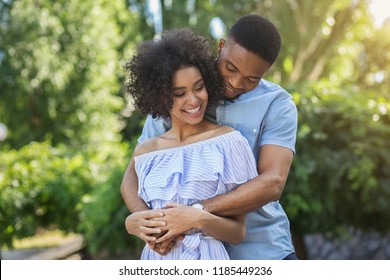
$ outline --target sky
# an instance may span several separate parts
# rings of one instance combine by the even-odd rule
[[[370,6],[370,10],[374,17],[376,26],[379,27],[382,25],[386,18],[390,18],[390,1],[388,0],[372,0]]]

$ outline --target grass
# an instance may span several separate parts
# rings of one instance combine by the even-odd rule
[[[66,234],[61,231],[57,230],[51,231],[43,231],[33,237],[16,240],[14,242],[14,249],[24,249],[39,248],[43,248],[57,246],[62,245],[77,236],[76,234]]]

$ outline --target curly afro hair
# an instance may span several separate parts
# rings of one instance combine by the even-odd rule
[[[281,46],[281,37],[279,32],[272,22],[262,16],[255,14],[249,14],[239,18],[228,33],[228,40],[232,39],[235,42],[246,49],[256,54],[272,65],[278,56]]]
[[[170,113],[173,103],[173,86],[172,79],[175,72],[181,68],[193,66],[197,67],[201,72],[208,94],[208,105],[214,105],[218,100],[222,98],[223,93],[222,80],[218,73],[215,58],[211,52],[208,40],[191,29],[183,28],[164,32],[160,39],[146,41],[138,45],[136,54],[126,63],[124,67],[128,75],[125,85],[127,94],[132,97],[134,105],[140,110],[143,115],[150,114],[154,117],[170,117]]]

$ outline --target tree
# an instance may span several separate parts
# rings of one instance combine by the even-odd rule
[[[390,179],[388,172],[390,165],[390,145],[388,141],[390,137],[390,117],[388,113],[390,106],[390,102],[367,102],[376,98],[377,93],[373,92],[369,93],[355,87],[333,90],[329,89],[328,93],[324,94],[325,85],[320,85],[306,90],[305,94],[296,95],[300,112],[299,117],[300,125],[297,144],[297,153],[283,199],[292,222],[292,228],[294,232],[304,234],[316,232],[328,233],[334,236],[341,233],[348,227],[352,227],[367,231],[375,231],[386,233],[390,231],[389,219]]]
[[[107,243],[112,251],[138,244],[124,231],[119,231],[127,211],[120,197],[118,186],[129,155],[140,132],[144,118],[129,107],[125,109],[121,86],[124,78],[120,63],[131,55],[131,50],[137,42],[155,37],[155,30],[148,17],[147,1],[70,1],[0,1],[0,121],[8,126],[10,134],[5,146],[1,147],[3,162],[0,166],[0,184],[2,200],[0,217],[12,222],[19,215],[32,222],[20,234],[32,230],[37,223],[48,225],[61,219],[33,203],[44,200],[49,210],[60,202],[60,197],[66,198],[77,213],[62,211],[81,224],[77,228],[82,231],[94,250],[103,250]],[[264,78],[280,83],[292,93],[299,110],[299,126],[297,142],[297,151],[284,193],[281,199],[290,219],[294,236],[317,232],[336,236],[349,227],[388,232],[389,168],[389,86],[390,56],[384,50],[389,49],[389,23],[380,29],[374,28],[367,12],[367,0],[303,1],[299,0],[275,1],[214,0],[180,1],[161,1],[164,29],[192,26],[205,36],[210,36],[210,19],[220,16],[228,30],[241,15],[256,12],[270,18],[280,30],[283,40],[282,50],[278,59]],[[58,196],[56,181],[65,179],[61,186],[66,192]],[[57,170],[61,164],[68,164],[64,175]],[[48,174],[35,170],[33,166],[44,166]],[[121,140],[121,135],[130,146],[116,146]],[[14,230],[10,222],[2,223],[7,230]],[[15,214],[18,210],[42,215]],[[67,219],[67,229],[73,228],[72,219]],[[77,182],[79,189],[72,187],[73,182]],[[77,195],[79,200],[74,200],[72,194]],[[41,143],[29,143],[33,140]]]
[[[362,32],[364,37],[361,43],[361,51],[359,54],[359,59],[354,60],[354,64],[350,67],[354,69],[360,69],[354,77],[353,83],[358,84],[363,90],[375,93],[376,99],[381,102],[383,99],[388,100],[390,97],[390,84],[388,83],[390,75],[390,53],[386,50],[390,49],[390,36],[385,36],[390,33],[390,19],[379,28],[375,29],[367,29]]]
[[[313,52],[313,56],[299,67],[295,63],[300,54],[291,54],[282,60],[283,71],[290,81],[294,81],[291,76],[297,69],[300,77],[295,83],[288,86],[294,93],[299,112],[299,128],[297,142],[297,152],[286,188],[282,199],[291,220],[292,228],[297,243],[301,243],[303,234],[319,232],[335,237],[346,233],[349,228],[357,228],[364,231],[378,231],[384,233],[389,232],[386,200],[389,199],[389,175],[384,171],[388,166],[388,147],[385,140],[390,137],[388,127],[389,118],[388,85],[384,82],[389,72],[389,59],[386,53],[378,53],[377,49],[383,49],[389,45],[386,35],[386,25],[380,29],[375,29],[367,12],[367,2],[355,2],[349,3],[357,5],[348,17],[343,17],[344,23],[337,26],[337,18],[333,17],[335,21],[327,19],[333,25],[332,30],[337,27],[338,38],[330,41],[325,36],[318,45],[329,44],[321,55],[321,47]],[[297,41],[302,41],[305,36],[297,36]],[[341,5],[336,0],[333,5]],[[329,38],[333,32],[329,30]],[[306,47],[310,50],[311,43]],[[286,78],[283,83],[287,85]]]
[[[338,47],[345,41],[351,42],[357,39],[357,36],[363,26],[367,24],[367,1],[363,0],[355,0],[342,1],[338,0],[326,1],[314,1],[291,0],[274,2],[266,1],[258,4],[256,11],[257,12],[271,19],[281,32],[283,41],[281,54],[274,67],[271,72],[275,72],[274,78],[282,84],[287,85],[303,83],[309,81],[316,81],[321,78],[330,75],[333,71],[327,67],[332,64],[332,61],[339,61]]]
[[[0,50],[1,56],[0,85],[1,89],[0,112],[0,120],[7,125],[10,134],[5,143],[16,149],[33,141],[43,141],[49,138],[53,145],[64,143],[74,146],[90,145],[95,148],[98,143],[120,141],[118,132],[122,125],[118,118],[118,113],[124,106],[123,97],[118,94],[121,90],[118,79],[123,73],[119,63],[123,58],[124,52],[129,46],[129,39],[137,29],[137,25],[129,26],[136,16],[128,11],[123,1],[69,1],[27,0],[25,1],[13,1],[7,5],[2,2],[1,11],[5,19],[0,28],[1,34]]]
[[[1,147],[0,186],[2,204],[0,208],[1,230],[1,243],[11,247],[14,239],[34,235],[39,228],[60,228],[66,232],[79,230],[79,213],[88,202],[92,190],[108,180],[113,170],[123,163],[130,148],[123,144],[120,132],[124,124],[120,113],[125,104],[121,86],[123,72],[120,64],[137,40],[143,39],[138,35],[138,24],[128,24],[136,21],[137,14],[129,12],[124,1],[74,1],[25,0],[21,1],[0,1],[0,20],[0,119],[8,128],[9,136]]]

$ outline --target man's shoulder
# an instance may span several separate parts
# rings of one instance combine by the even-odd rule
[[[291,94],[287,92],[284,88],[277,84],[266,80],[262,79],[256,88],[249,92],[240,96],[239,101],[243,101],[246,102],[250,100],[256,102],[263,104],[270,104],[276,101],[277,102],[291,102],[292,98]]]
[[[279,92],[281,93],[290,95],[283,87],[273,82],[263,79],[262,79],[259,84],[259,86],[258,86],[261,91],[268,92]]]
[[[143,127],[143,130],[141,135],[138,140],[138,143],[142,143],[148,139],[155,137],[164,133],[169,129],[170,129],[171,125],[170,119],[158,118],[154,118],[153,119],[151,115],[148,115],[148,116]]]

